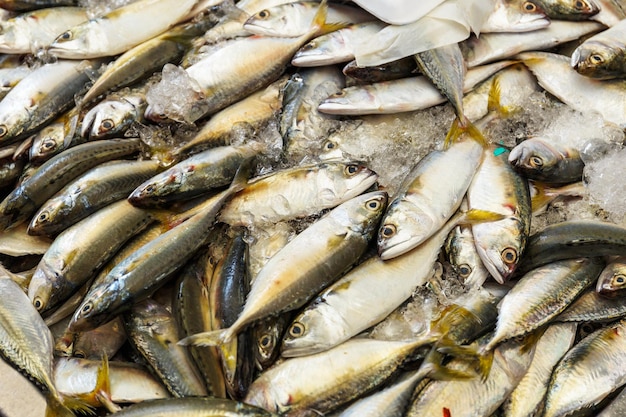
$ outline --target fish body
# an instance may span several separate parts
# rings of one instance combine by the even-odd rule
[[[444,151],[433,151],[420,160],[404,181],[404,185],[390,203],[382,221],[377,240],[379,255],[384,261],[405,253],[423,242],[438,231],[452,216],[460,206],[464,196],[482,159],[483,147],[477,142],[469,139],[454,144]],[[448,175],[451,166],[455,166],[455,176]]]
[[[36,235],[55,235],[103,207],[116,201],[125,199],[137,184],[158,172],[160,168],[157,161],[145,160],[147,161],[113,161],[94,168],[69,184],[42,205],[34,216],[29,225],[29,234]]]
[[[589,290],[583,294],[566,308],[562,313],[557,316],[555,320],[567,322],[609,322],[618,319],[620,319],[626,315],[626,308],[621,297],[613,298],[608,298],[599,294],[594,290]]]
[[[81,59],[118,55],[137,45],[158,35],[167,30],[187,16],[199,0],[186,0],[182,1],[166,0],[141,0],[118,8],[102,16],[94,18],[73,27],[57,36],[47,48],[49,53],[60,58]]]
[[[597,404],[610,393],[626,383],[624,370],[626,346],[625,322],[622,320],[615,324],[597,331],[586,337],[566,353],[553,372],[546,398],[544,417],[565,416],[583,408],[588,408]]]
[[[529,189],[527,181],[514,171],[508,162],[508,151],[504,148],[493,145],[485,149],[482,162],[472,181],[467,193],[468,210],[479,209],[501,214],[506,217],[496,221],[473,224],[472,229],[477,251],[485,266],[489,272],[498,282],[503,283],[514,271],[522,256],[530,230],[531,207]]]

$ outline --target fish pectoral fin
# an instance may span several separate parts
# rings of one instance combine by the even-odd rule
[[[222,329],[205,332],[192,335],[182,339],[178,343],[179,345],[188,346],[219,346],[224,344],[232,340],[235,335],[232,332],[230,327],[226,329]]]
[[[472,209],[467,211],[463,212],[457,223],[457,224],[466,225],[479,224],[481,223],[498,221],[503,219],[508,216],[501,213],[486,210],[476,209]]]

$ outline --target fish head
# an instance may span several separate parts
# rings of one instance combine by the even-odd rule
[[[317,186],[320,191],[319,198],[324,205],[332,207],[339,203],[350,199],[361,194],[374,184],[378,180],[378,175],[373,171],[364,165],[356,163],[341,163],[330,162],[319,165],[321,171],[317,178],[318,183]]]
[[[187,173],[184,167],[174,166],[168,170],[151,178],[136,188],[128,197],[129,202],[139,207],[147,207],[157,205],[169,201],[169,196],[177,192],[185,182],[185,178]]]
[[[75,204],[73,198],[79,196],[83,190],[77,187],[66,195],[62,195],[49,199],[32,218],[28,228],[28,233],[32,235],[50,235],[58,233],[59,225],[59,220],[69,213]]]
[[[65,142],[65,131],[63,123],[55,123],[42,129],[33,137],[33,143],[29,151],[29,157],[32,162],[42,162],[48,159],[62,149]]]
[[[319,298],[299,315],[294,320],[288,327],[283,338],[281,348],[281,356],[286,357],[296,357],[309,355],[324,351],[339,343],[349,338],[345,331],[345,322],[340,316],[333,312],[331,308],[326,309],[323,298]]]
[[[596,4],[595,0],[535,0],[540,4],[550,18],[566,20],[586,20],[600,11],[600,7]]]
[[[128,128],[137,117],[137,113],[135,107],[130,103],[124,100],[106,100],[93,108],[87,113],[83,119],[81,130],[81,136],[93,139],[101,139],[114,137],[121,133]]]
[[[119,282],[117,281],[112,285],[102,284],[93,286],[85,296],[82,302],[76,310],[68,325],[69,330],[75,332],[82,332],[92,330],[109,321],[116,317],[120,311],[118,294],[119,288],[115,285]]]
[[[346,156],[341,148],[341,142],[336,138],[328,138],[322,143],[321,148],[321,152],[319,156],[320,160],[325,161],[342,161],[346,160]]]
[[[601,41],[595,41],[591,38],[579,46],[572,54],[570,61],[570,66],[580,74],[597,79],[608,79],[615,78],[615,73],[623,72],[623,68],[624,53],[623,48]]]
[[[626,291],[626,263],[618,262],[614,262],[607,265],[597,279],[596,292],[601,295],[606,297],[613,298],[621,297]]]
[[[244,29],[254,34],[269,36],[299,36],[306,32],[308,28],[306,25],[298,27],[300,20],[289,19],[289,14],[284,11],[294,8],[288,5],[281,7],[273,7],[261,10],[247,19],[243,26]]]
[[[562,155],[544,140],[540,138],[531,138],[521,143],[512,149],[508,157],[509,162],[516,170],[521,172],[527,177],[538,180],[545,180],[552,171],[557,167],[560,160],[562,160]]]
[[[350,200],[344,217],[346,221],[346,226],[355,233],[367,236],[372,236],[376,229],[383,213],[386,207],[387,199],[387,193],[384,191],[375,191],[369,193],[363,194]],[[352,210],[350,206],[356,206]]]
[[[54,261],[49,262],[43,257],[38,266],[31,279],[28,290],[28,296],[36,310],[40,312],[44,312],[55,305],[58,301],[54,295],[55,291],[59,289],[63,284],[62,272],[63,262],[59,261],[55,263]]]
[[[107,37],[102,37],[99,31],[93,30],[88,20],[85,24],[80,24],[69,29],[57,36],[53,42],[46,48],[48,53],[59,58],[88,58],[106,56],[99,53],[92,53],[91,51],[98,51],[102,50],[102,42]]]
[[[510,217],[498,221],[481,224],[473,225],[472,228],[474,232],[476,249],[485,267],[491,275],[498,283],[503,284],[512,275],[520,261],[526,239],[522,226],[518,218]],[[482,237],[478,238],[477,228],[483,228],[487,233],[480,233]]]
[[[357,115],[363,114],[363,109],[365,105],[374,110],[380,107],[376,100],[375,96],[369,92],[367,88],[359,89],[351,89],[348,87],[339,92],[331,95],[319,103],[318,110],[323,113],[330,114]]]
[[[537,2],[530,0],[523,1],[516,1],[516,9],[512,16],[510,15],[509,23],[513,30],[521,32],[537,30],[549,26],[550,20],[545,12]]]
[[[407,209],[406,200],[402,199],[396,199],[389,206],[383,218],[382,223],[378,231],[377,244],[379,257],[384,260],[388,260],[401,255],[411,250],[427,239],[434,231],[435,222],[431,215],[427,212],[412,204]]]
[[[25,133],[25,129],[28,124],[28,112],[18,111],[10,111],[0,115],[0,144],[9,144],[19,139]],[[36,107],[36,104],[32,105]]]

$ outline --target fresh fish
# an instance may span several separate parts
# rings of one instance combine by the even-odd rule
[[[124,315],[124,325],[130,341],[133,346],[146,360],[151,368],[163,383],[171,394],[176,397],[195,396],[206,396],[207,392],[196,368],[191,359],[187,350],[173,342],[179,337],[173,317],[166,307],[150,299],[148,299],[134,305],[129,312]]]
[[[464,285],[468,287],[473,287],[482,286],[489,276],[489,271],[485,268],[477,251],[473,235],[470,226],[456,226],[449,235],[446,241],[445,247],[448,259],[455,271],[463,281]]]
[[[533,137],[525,140],[513,148],[509,155],[509,161],[517,171],[521,172],[527,178],[554,184],[563,184],[575,182],[582,180],[584,165],[578,150],[574,148],[550,141],[548,138],[537,137]]]
[[[527,371],[515,389],[503,405],[504,417],[516,417],[531,416],[536,411],[545,395],[553,368],[566,352],[570,349],[574,342],[577,324],[573,323],[561,324],[557,323],[549,326],[537,342],[531,363]]]
[[[53,7],[20,14],[13,18],[0,22],[1,33],[0,34],[0,53],[21,54],[35,53],[37,49],[40,49],[52,42],[58,35],[66,30],[83,22],[88,19],[87,10],[82,7]]]
[[[174,298],[172,303],[175,316],[179,329],[180,336],[184,337],[206,331],[213,330],[209,297],[210,283],[214,270],[215,262],[209,251],[201,251],[198,256],[191,260],[178,276],[175,285]],[[226,398],[226,392],[224,376],[218,356],[217,348],[213,347],[189,346],[189,351],[204,380],[208,390],[212,395],[218,398]]]
[[[588,408],[597,404],[610,393],[626,383],[624,368],[626,361],[625,353],[626,349],[626,322],[622,321],[597,331],[586,337],[566,353],[553,372],[546,398],[543,416],[548,417],[565,416],[583,408]]]
[[[358,115],[371,114],[387,114],[425,109],[445,102],[445,98],[439,91],[426,77],[418,76],[383,82],[376,83],[369,85],[345,87],[342,91],[327,98],[318,107],[319,111],[330,114]],[[469,69],[464,81],[463,92],[466,93],[474,89],[478,84],[505,67],[512,64],[512,61],[502,61],[497,63]]]
[[[246,20],[243,26],[244,29],[253,34],[258,35],[296,38],[305,35],[320,5],[320,2],[308,1],[298,1],[283,4],[259,11]],[[326,18],[326,23],[333,24],[361,23],[373,20],[373,17],[362,9],[344,5],[331,3],[328,7]]]
[[[275,363],[279,356],[280,352],[280,345],[286,330],[291,321],[292,315],[288,313],[273,317],[270,317],[260,321],[252,326],[252,333],[255,346],[254,352],[255,356],[255,365],[259,371],[263,371]]]
[[[620,21],[620,23],[585,40],[572,54],[570,64],[580,74],[596,79],[603,79],[622,78],[626,77],[626,44],[623,40],[626,33],[626,21]]]
[[[354,59],[354,42],[373,35],[383,28],[384,24],[374,21],[354,24],[322,36],[317,37],[305,45],[298,51],[294,55],[291,61],[292,65],[302,67],[330,65],[350,61]]]
[[[571,220],[550,225],[530,236],[522,261],[518,269],[518,274],[524,273],[539,266],[560,260],[587,256],[591,253],[595,256],[626,256],[626,229],[611,223],[589,220]]]
[[[131,237],[152,222],[153,218],[148,212],[134,207],[126,201],[122,200],[99,211],[63,231],[54,241],[41,260],[29,287],[29,297],[37,310],[42,312],[50,309],[64,301],[75,291],[98,271],[101,266]]]
[[[115,93],[109,96],[90,109],[84,116],[80,128],[80,135],[91,140],[119,137],[135,122],[141,123],[145,121],[144,117],[144,113],[147,107],[146,94],[147,85],[128,92]]]
[[[622,80],[610,80],[602,81],[589,78],[579,74],[569,65],[569,59],[561,55],[543,52],[526,52],[517,56],[533,73],[537,78],[541,86],[560,100],[574,109],[584,113],[594,111],[598,113],[608,122],[613,123],[621,127],[626,126],[626,82]]]
[[[597,258],[582,258],[555,262],[535,269],[523,276],[501,301],[498,308],[498,318],[496,330],[487,342],[481,346],[478,351],[480,355],[487,355],[502,342],[518,336],[523,336],[550,322],[581,294],[588,287],[596,280],[604,265],[602,261]],[[483,376],[489,372],[489,366],[486,362],[482,368]]]
[[[207,18],[177,26],[158,36],[148,40],[128,50],[114,61],[98,78],[84,96],[82,100],[83,104],[88,103],[110,91],[116,90],[134,83],[151,75],[155,72],[161,70],[166,63],[177,63],[181,60],[184,53],[191,45],[193,38],[202,35],[212,24]]]
[[[448,233],[458,220],[458,216],[420,246],[405,254],[385,262],[375,255],[361,263],[347,274],[316,297],[294,320],[288,329],[281,350],[282,357],[290,357],[308,355],[326,350],[343,342],[381,321],[410,297],[417,288],[425,284],[433,273],[433,267]],[[368,314],[360,314],[364,305],[368,306]],[[378,295],[385,292],[384,301]]]
[[[324,414],[381,384],[395,372],[399,366],[407,360],[422,343],[422,341],[382,341],[364,338],[355,338],[322,353],[296,358],[287,359],[266,371],[253,382],[244,401],[271,411],[289,415],[303,415],[304,411],[313,409]]]
[[[500,405],[514,389],[526,372],[533,355],[533,347],[528,340],[512,340],[498,347],[492,371],[484,382],[479,379],[441,381],[433,380],[417,394],[405,415],[409,417],[426,416],[452,416],[456,417],[481,415],[488,416],[495,412]],[[467,369],[467,363],[457,363],[448,365],[448,367],[462,367]]]
[[[153,207],[179,200],[189,199],[208,192],[214,189],[228,185],[234,177],[237,170],[243,161],[260,153],[262,146],[254,141],[249,144],[238,146],[227,146],[212,148],[194,155],[184,160],[164,171],[147,179],[128,194],[128,200],[134,205],[140,207]]]
[[[487,63],[510,58],[516,54],[525,51],[532,51],[549,49],[570,41],[575,40],[582,36],[604,29],[602,25],[596,22],[571,22],[554,20],[546,28],[534,31],[522,33],[486,33],[477,38],[472,37],[460,44],[464,57],[469,68]]]
[[[0,204],[0,225],[2,229],[13,227],[26,220],[46,201],[73,179],[100,163],[130,155],[137,152],[140,147],[139,139],[117,139],[83,144],[69,149],[45,162],[32,176],[25,180],[6,197]]]
[[[118,314],[131,308],[131,302],[141,301],[149,296],[154,290],[163,285],[170,276],[183,265],[208,238],[208,232],[215,222],[218,212],[226,200],[243,187],[244,177],[250,167],[244,167],[228,189],[218,194],[203,205],[196,214],[141,246],[116,265],[107,275],[99,277],[92,286],[72,318],[68,328],[73,331],[82,331],[94,328],[110,320]]]
[[[112,361],[108,363],[109,390],[108,395],[113,403],[133,403],[169,397],[169,394],[162,384],[144,368],[136,364],[128,362]],[[102,361],[73,358],[55,358],[54,371],[54,379],[59,391],[65,395],[87,398],[89,394],[98,388],[98,379],[101,373]],[[97,407],[104,405],[99,401],[95,401],[89,405]]]
[[[299,167],[276,172],[251,180],[246,188],[234,196],[232,200],[226,204],[220,214],[220,221],[232,225],[268,224],[315,214],[326,208],[332,208],[362,193],[376,182],[377,176],[374,172],[363,165],[330,162],[319,165]]]
[[[468,210],[478,209],[501,214],[506,218],[497,221],[473,224],[472,229],[477,251],[485,266],[493,278],[501,284],[508,279],[515,270],[523,254],[530,231],[531,205],[528,184],[526,180],[514,172],[507,159],[508,150],[502,147],[492,145],[485,149],[483,160],[470,185],[467,194]]]
[[[546,14],[537,3],[531,0],[498,0],[494,10],[489,16],[481,28],[481,34],[492,32],[526,32],[544,28],[550,25],[550,21]]]
[[[196,335],[185,339],[181,343],[199,345],[220,345],[230,341],[243,329],[253,322],[263,318],[283,312],[293,310],[305,304],[311,297],[338,278],[342,273],[356,263],[366,250],[370,239],[373,235],[386,204],[387,196],[385,192],[376,191],[356,197],[340,205],[298,235],[269,260],[254,279],[243,310],[235,322],[228,329]]]
[[[122,320],[119,316],[118,318],[104,325],[90,331],[76,334],[73,342],[72,351],[72,356],[78,358],[98,360],[106,356],[107,358],[112,357],[118,352],[127,339]]]
[[[608,298],[601,295],[592,289],[586,292],[572,303],[560,314],[555,319],[556,321],[571,322],[608,322],[620,319],[626,316],[626,306],[621,297],[613,298]]]
[[[76,130],[79,116],[75,107],[67,112],[58,117],[54,122],[38,131],[33,137],[33,143],[29,151],[29,160],[34,163],[42,163],[71,146],[79,143],[75,138]]]
[[[414,59],[407,57],[377,66],[365,67],[358,66],[354,60],[345,65],[342,71],[346,76],[359,82],[369,84],[379,82],[395,80],[413,76],[417,69],[417,65]]]
[[[596,291],[601,295],[608,297],[623,297],[626,287],[626,257],[620,257],[609,262],[600,275],[597,282]]]
[[[572,20],[585,20],[589,19],[601,10],[595,2],[597,0],[533,0],[540,6],[551,19]]]
[[[89,79],[86,71],[97,68],[98,61],[80,61],[60,60],[54,63],[46,64],[33,71],[14,87],[0,102],[0,143],[4,144],[13,142],[33,133],[56,118],[74,104],[74,96],[85,86]]]
[[[184,143],[180,148],[175,149],[175,154],[182,154],[206,147],[224,146],[230,144],[228,137],[239,126],[250,126],[256,129],[271,121],[281,109],[281,90],[285,80],[280,78],[279,80],[220,111],[212,116],[189,142]]]
[[[165,415],[169,417],[195,417],[212,416],[229,417],[233,416],[242,417],[271,417],[276,415],[254,406],[232,400],[213,398],[184,397],[186,398],[180,398],[162,399],[146,401],[129,407],[116,413],[120,417],[154,417],[158,415]]]
[[[48,406],[57,416],[70,417],[75,415],[67,406],[74,408],[80,406],[85,410],[85,406],[69,397],[63,397],[56,388],[53,378],[53,349],[54,341],[50,331],[39,314],[32,306],[29,299],[18,285],[10,279],[0,279],[0,291],[3,295],[4,300],[0,309],[0,333],[1,337],[0,352],[7,361],[46,393],[46,399]]]
[[[117,55],[123,53],[131,48],[164,32],[184,19],[200,0],[185,0],[181,1],[167,0],[140,0],[116,9],[102,16],[94,18],[73,27],[57,36],[46,48],[49,53],[59,58],[84,59]]]
[[[377,244],[379,255],[384,261],[407,252],[422,243],[438,231],[448,221],[461,205],[462,200],[483,157],[483,146],[474,140],[466,139],[451,146],[443,151],[433,151],[419,161],[406,178],[387,209],[378,232]],[[455,176],[447,175],[451,166],[456,166]]]
[[[150,160],[144,161],[114,161],[102,164],[92,169],[73,181],[44,203],[34,215],[29,225],[28,233],[32,235],[55,235],[100,209],[116,201],[125,199],[128,195],[138,184],[157,173],[160,169],[159,162]]]

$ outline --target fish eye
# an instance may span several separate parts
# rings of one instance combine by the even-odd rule
[[[506,247],[501,253],[501,259],[507,264],[512,264],[516,262],[518,258],[518,255],[517,250],[511,247]]]
[[[397,228],[392,224],[385,224],[387,225],[383,225],[381,232],[382,237],[387,238],[389,238],[395,235],[397,231]]]
[[[85,314],[89,314],[91,312],[93,308],[93,304],[91,302],[87,302],[83,307],[82,306],[81,313]]]
[[[304,335],[305,331],[305,327],[302,323],[298,322],[294,322],[291,326],[289,330],[289,335],[294,338],[298,338]]]
[[[462,264],[458,266],[458,273],[460,277],[466,279],[464,278],[468,278],[472,271],[472,268],[467,264]]]
[[[543,159],[537,156],[532,156],[529,160],[530,165],[535,168],[539,168],[543,166]]]
[[[0,125],[0,138],[1,138],[7,135],[8,131],[8,128],[4,125]]]
[[[269,10],[261,10],[257,15],[258,17],[262,19],[266,19],[270,17],[271,14],[270,14]]]
[[[366,202],[366,207],[371,210],[376,210],[380,208],[381,204],[381,202],[377,199],[373,199]]]
[[[349,176],[351,176],[355,174],[359,171],[359,167],[356,165],[352,165],[352,164],[346,166],[344,172]]]
[[[533,3],[529,1],[528,1],[523,4],[523,9],[528,12],[534,12],[537,10],[537,6]]]
[[[336,146],[336,145],[333,141],[327,140],[323,145],[323,149],[327,151],[334,149]]]
[[[264,349],[268,349],[272,344],[272,337],[266,333],[259,338],[259,346]]]
[[[100,130],[101,132],[105,132],[109,131],[115,127],[115,123],[110,119],[104,119],[100,125]]]
[[[587,9],[589,8],[587,4],[583,1],[581,0],[577,0],[574,4],[575,8],[578,10],[582,10]]]
[[[38,217],[37,220],[40,222],[47,222],[49,219],[49,214],[47,211],[43,211]]]
[[[52,139],[51,138],[47,138],[42,141],[42,147],[41,145],[42,150],[46,151],[50,151],[53,150],[56,146],[56,142]]]
[[[604,62],[604,59],[601,55],[597,54],[592,54],[589,58],[592,63],[598,65],[596,64],[600,64]]]
[[[33,304],[36,309],[37,310],[39,311],[43,309],[44,305],[43,300],[39,297],[35,297],[33,301]]]
[[[614,276],[613,281],[617,284],[623,285],[626,281],[626,276],[625,276],[621,274],[618,274]]]
[[[74,357],[78,358],[82,358],[82,359],[86,358],[86,356],[85,352],[81,351],[75,351],[73,355]]]
[[[72,32],[70,31],[66,31],[60,35],[58,39],[61,40],[66,41],[72,39]]]
[[[346,92],[342,90],[343,91],[338,92],[333,95],[333,97],[341,97],[345,96]]]

